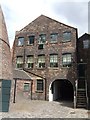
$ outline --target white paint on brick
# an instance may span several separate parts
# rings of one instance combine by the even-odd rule
[[[53,96],[51,88],[52,82],[49,87],[49,101],[53,101]]]

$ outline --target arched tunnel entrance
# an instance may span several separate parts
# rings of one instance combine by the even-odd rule
[[[51,83],[49,93],[49,101],[73,101],[74,96],[74,92],[72,83],[68,80],[64,79],[57,79],[59,80],[55,80],[55,81]]]

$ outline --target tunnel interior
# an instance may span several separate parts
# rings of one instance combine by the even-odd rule
[[[53,100],[56,101],[73,101],[74,94],[73,87],[72,83],[68,80],[55,80],[52,84],[52,88]]]

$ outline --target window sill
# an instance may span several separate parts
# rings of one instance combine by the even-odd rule
[[[29,90],[25,90],[27,91],[23,90],[23,92],[31,92]]]
[[[62,69],[68,69],[72,67],[72,66],[69,67],[65,66],[67,67],[62,66]]]
[[[34,44],[27,44],[27,46],[34,46]]]
[[[72,41],[70,40],[66,41],[62,41],[62,43],[68,43]]]
[[[16,69],[21,70],[24,68],[17,68],[16,66]]]
[[[36,68],[39,70],[45,70],[47,68],[45,67],[43,68]]]
[[[43,93],[43,91],[39,90],[41,91],[38,90],[34,92],[39,93]]]
[[[25,69],[32,70],[33,70],[33,68],[27,68]]]
[[[17,47],[23,47],[25,45],[17,45]]]
[[[59,42],[55,41],[57,42],[50,42],[50,44],[57,44]]]
[[[50,69],[58,70],[60,68],[58,67],[47,67]]]

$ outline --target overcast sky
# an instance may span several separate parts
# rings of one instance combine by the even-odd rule
[[[42,14],[43,14],[54,19],[71,26],[78,28],[79,37],[80,36],[83,34],[88,32],[88,0],[79,0],[79,3],[78,0],[44,0],[0,0],[2,9],[4,14],[7,27],[8,33],[10,44],[11,48],[12,47],[15,36],[15,31],[18,31],[24,27],[32,21]]]

